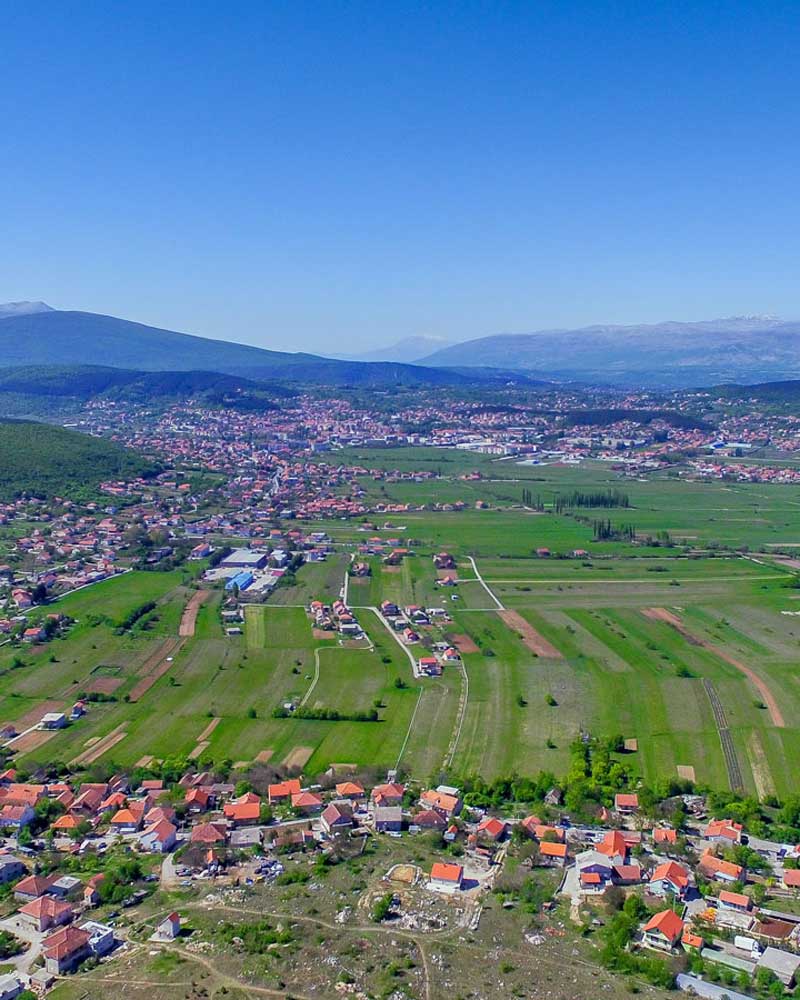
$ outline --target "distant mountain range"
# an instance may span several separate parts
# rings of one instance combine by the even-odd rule
[[[307,353],[289,353],[180,333],[96,313],[55,310],[43,302],[16,302],[0,305],[0,369],[21,366],[101,366],[135,372],[217,372],[255,381],[372,388],[441,386],[504,385],[510,381],[529,386],[548,381],[665,389],[800,379],[800,322],[755,316],[737,317],[699,322],[666,322],[653,325],[599,325],[576,329],[549,329],[527,334],[501,334],[444,346],[431,338],[413,337],[355,358],[329,358]]]
[[[387,347],[352,355],[344,354],[335,356],[347,360],[354,360],[368,362],[392,362],[414,364],[421,358],[452,346],[454,342],[441,338],[417,336],[403,339]]]
[[[226,373],[258,380],[372,387],[469,385],[477,381],[496,381],[505,377],[500,373],[474,371],[467,374],[450,371],[444,366],[425,368],[408,364],[381,362],[370,363],[324,358],[312,354],[279,352],[232,342],[214,340],[153,327],[119,318],[86,312],[54,310],[43,303],[12,303],[0,306],[0,368],[19,366],[96,365],[140,371],[206,371]]]
[[[579,329],[550,329],[528,334],[504,334],[471,340],[437,351],[419,360],[422,365],[465,368],[476,366],[510,369],[563,380],[630,387],[640,386],[659,388],[698,387],[730,382],[741,383],[800,377],[800,322],[766,317],[736,317],[700,322],[666,322],[653,325],[619,326],[592,326]]]

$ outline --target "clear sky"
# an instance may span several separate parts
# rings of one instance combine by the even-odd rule
[[[458,339],[553,326],[704,318],[754,312],[800,318],[800,59],[800,3],[792,2],[535,2],[303,2],[30,2],[0,4],[0,301],[38,297],[57,307],[105,312],[175,329],[282,349],[348,353],[416,334]]]

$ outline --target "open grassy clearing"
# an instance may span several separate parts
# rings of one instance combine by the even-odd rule
[[[502,506],[520,503],[524,486],[549,509],[558,495],[567,495],[573,491],[620,490],[630,495],[630,509],[583,509],[577,512],[587,517],[610,517],[614,524],[633,524],[640,533],[654,535],[667,530],[675,542],[718,543],[755,548],[761,545],[800,542],[800,500],[793,486],[695,481],[682,476],[658,474],[636,480],[614,471],[609,463],[587,462],[577,465],[522,465],[510,460],[455,450],[413,448],[400,451],[354,449],[331,456],[332,463],[358,461],[368,467],[402,471],[429,470],[456,481],[376,482],[364,476],[360,482],[369,492],[380,486],[380,498],[388,502],[411,503],[461,499],[472,505],[477,498]],[[575,526],[573,531],[541,525],[542,545],[558,548],[588,547],[592,540],[591,526]],[[480,472],[484,479],[476,482],[458,481],[457,476],[474,471]],[[417,525],[419,514],[402,514],[402,524]],[[485,515],[485,511],[464,511],[464,515]],[[601,544],[602,551],[614,551],[607,544]],[[471,533],[472,543],[481,546],[476,536]],[[494,547],[496,552],[506,552],[502,545]],[[551,518],[561,523],[569,518]]]
[[[339,597],[349,559],[344,553],[339,553],[329,556],[326,561],[319,563],[305,563],[296,574],[296,583],[292,585],[281,585],[270,594],[268,603],[276,605],[294,605],[307,606],[314,598],[329,603]]]
[[[563,581],[597,582],[602,585],[620,580],[643,580],[650,582],[661,577],[682,581],[701,580],[728,580],[734,577],[777,579],[789,576],[788,571],[779,567],[765,566],[751,560],[735,556],[724,558],[685,557],[666,549],[660,556],[624,557],[605,556],[597,558],[552,559],[532,557],[528,559],[480,559],[479,569],[484,579],[491,583],[542,581],[556,580]]]
[[[569,743],[579,731],[638,738],[640,751],[625,758],[647,778],[676,775],[678,765],[692,765],[701,781],[725,788],[728,777],[705,680],[723,705],[746,789],[788,791],[790,764],[800,752],[800,688],[796,673],[800,620],[780,612],[800,611],[800,592],[787,586],[793,575],[766,559],[708,553],[686,558],[682,547],[638,547],[625,542],[596,543],[585,519],[505,508],[499,509],[394,514],[361,531],[358,522],[324,522],[337,550],[325,563],[302,566],[293,585],[278,588],[266,606],[248,607],[244,637],[225,637],[217,614],[223,593],[216,589],[198,610],[194,637],[187,637],[165,671],[135,704],[123,702],[148,664],[163,662],[192,591],[188,574],[131,573],[67,597],[59,606],[80,621],[66,637],[42,648],[0,649],[0,714],[9,721],[22,720],[45,704],[63,707],[94,683],[113,691],[117,701],[92,705],[87,717],[24,755],[33,761],[73,760],[110,733],[125,733],[101,758],[129,765],[145,755],[160,757],[190,754],[213,717],[221,720],[207,736],[207,757],[249,760],[267,749],[278,764],[304,749],[309,774],[337,761],[393,767],[402,752],[402,764],[420,776],[437,775],[458,731],[452,769],[456,774],[563,771]],[[800,503],[788,488],[689,483],[678,480],[622,481],[609,467],[522,467],[521,478],[549,504],[557,491],[608,486],[631,494],[631,510],[580,510],[581,517],[606,517],[706,544],[729,530],[737,543],[785,532],[783,540],[800,542]],[[445,606],[455,619],[447,632],[473,637],[480,651],[463,655],[470,688],[465,706],[461,669],[448,666],[442,678],[414,681],[406,654],[369,609],[388,599],[403,605]],[[330,602],[340,593],[354,545],[366,536],[397,537],[416,552],[394,568],[370,556],[371,577],[348,579],[349,599],[375,646],[374,650],[315,637],[303,608],[314,597]],[[306,707],[367,712],[379,701],[381,723],[272,718],[274,707],[305,698]],[[497,614],[495,604],[474,576],[470,555],[502,604],[521,615],[561,656],[536,655],[529,641]],[[145,627],[117,637],[108,622],[90,623],[92,613],[116,621],[146,599],[159,603]],[[454,591],[439,586],[431,555],[444,549],[456,556],[460,583]],[[759,690],[736,663],[751,669],[774,697],[787,723],[781,727],[759,703]],[[644,617],[650,608],[672,609],[696,643],[664,621]],[[479,456],[483,473],[512,479],[517,467]],[[590,559],[535,558],[541,546],[555,553],[587,548]],[[453,470],[474,469],[475,456],[458,454]],[[26,666],[10,670],[13,655],[20,655]]]

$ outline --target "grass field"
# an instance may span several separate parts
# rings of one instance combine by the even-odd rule
[[[693,766],[699,781],[723,788],[735,780],[762,797],[791,789],[791,763],[800,751],[800,697],[795,668],[800,647],[799,594],[792,571],[769,555],[708,548],[714,537],[749,547],[766,535],[785,545],[800,541],[800,502],[784,487],[745,488],[662,480],[622,483],[633,503],[629,510],[582,511],[585,518],[504,507],[455,513],[411,512],[376,519],[376,523],[325,522],[336,549],[326,562],[301,566],[292,585],[279,587],[264,605],[248,606],[243,636],[225,637],[219,620],[220,590],[214,590],[199,610],[194,635],[177,644],[180,616],[193,591],[182,573],[130,573],[72,595],[58,605],[77,620],[66,637],[36,649],[0,647],[0,704],[3,719],[23,726],[49,708],[67,708],[81,690],[110,690],[115,700],[91,705],[88,716],[21,754],[23,761],[71,761],[111,734],[125,733],[99,758],[129,765],[146,756],[249,760],[266,750],[276,764],[300,764],[314,774],[334,763],[404,767],[424,777],[437,775],[448,762],[453,774],[557,773],[567,766],[569,744],[581,730],[639,741],[625,761],[647,778],[675,776],[679,766]],[[414,680],[407,654],[372,610],[384,601],[445,607],[454,621],[430,638],[469,638],[476,645],[438,679]],[[348,579],[348,597],[369,640],[354,644],[315,636],[303,607],[314,597],[329,602],[340,594],[355,543],[375,534],[400,538],[415,552],[395,568],[369,556],[371,576]],[[448,465],[439,451],[433,457],[456,476],[475,467],[508,477],[517,474],[547,498],[578,487],[621,486],[609,467],[524,467],[460,453]],[[695,549],[592,542],[591,517],[611,515],[644,530],[696,536]],[[273,717],[273,710],[289,701],[346,714],[380,707],[376,723]],[[456,556],[458,587],[439,587],[431,555],[444,548]],[[158,602],[156,611],[125,635],[115,635],[113,625],[146,599]],[[722,704],[739,778],[726,763],[712,702]],[[149,675],[151,683],[136,701],[124,701]],[[432,457],[404,454],[409,469]],[[386,467],[399,460],[401,452],[382,453]],[[534,550],[547,546],[555,556],[541,559]],[[586,548],[589,557],[571,557],[573,548]],[[503,620],[500,607],[523,617]],[[200,740],[212,719],[220,721]]]

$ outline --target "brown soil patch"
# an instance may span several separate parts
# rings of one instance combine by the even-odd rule
[[[638,752],[638,739],[634,738],[624,740],[624,749],[629,752]]]
[[[417,870],[415,866],[407,864],[397,864],[391,871],[389,877],[391,882],[398,882],[406,884],[413,885],[417,876]]]
[[[358,765],[354,763],[331,763],[329,769],[333,774],[346,773],[352,773],[358,770]]]
[[[159,648],[150,655],[137,673],[140,678],[130,692],[130,702],[136,702],[171,668],[172,664],[167,658],[176,654],[183,644],[183,639],[166,639],[160,644]]]
[[[221,720],[219,717],[214,717],[197,738],[199,743],[200,742],[207,740],[217,727]]]
[[[148,767],[153,761],[153,755],[145,755],[136,762],[135,767]]]
[[[40,722],[41,718],[48,713],[63,711],[65,707],[63,701],[47,700],[39,703],[14,722],[13,724],[18,731],[21,731]]]
[[[402,565],[384,565],[382,568],[384,572],[391,573],[398,573],[402,572]]]
[[[192,637],[195,633],[196,620],[198,612],[203,602],[207,599],[211,592],[207,590],[199,590],[194,593],[188,602],[183,612],[179,628],[179,637]]]
[[[100,740],[100,736],[93,736],[86,740],[83,745],[85,749],[94,746]]]
[[[334,638],[335,634],[334,630],[327,630],[315,628],[312,628],[312,635],[315,640],[326,640]]]
[[[233,765],[234,770],[241,770],[245,769],[249,767],[251,762],[249,761],[236,761]]]
[[[516,611],[505,610],[498,612],[499,617],[511,628],[519,633],[525,646],[537,655],[545,658],[562,659],[562,654]]]
[[[706,649],[744,674],[751,682],[757,690],[769,712],[773,725],[780,728],[784,728],[786,724],[776,699],[765,682],[750,668],[718,646],[694,635],[686,629],[680,618],[663,608],[644,609],[642,613],[649,618],[666,622],[676,629],[688,642]]]
[[[663,608],[647,608],[642,610],[642,614],[647,618],[652,620],[664,622],[679,630],[683,627],[680,618],[676,615]]]
[[[457,582],[459,580],[458,573],[456,569],[440,569],[436,571],[437,573],[437,578],[440,580],[450,577],[454,578]]]
[[[210,746],[209,741],[201,741],[188,753],[188,759],[194,760],[201,756],[203,752]]]
[[[124,678],[118,677],[98,677],[87,685],[85,689],[88,692],[94,692],[106,694],[111,694],[124,683]]]
[[[694,782],[696,781],[695,770],[694,766],[690,765],[677,765],[677,773],[680,778]]]
[[[273,755],[274,751],[270,749],[266,749],[268,750],[263,750],[258,753],[255,758],[255,763],[265,763],[269,762]]]
[[[479,648],[472,638],[466,634],[456,634],[449,637],[450,640],[460,653],[479,653]]]
[[[313,753],[313,748],[305,747],[297,747],[287,755],[283,762],[284,766],[288,768],[296,767],[301,768],[308,762]]]
[[[90,764],[96,761],[101,756],[125,738],[127,734],[124,730],[124,723],[118,726],[100,740],[90,749],[81,754],[70,762],[71,765],[86,764]]]
[[[14,752],[24,752],[33,750],[43,745],[56,735],[57,730],[37,730],[19,737],[8,745]]]

